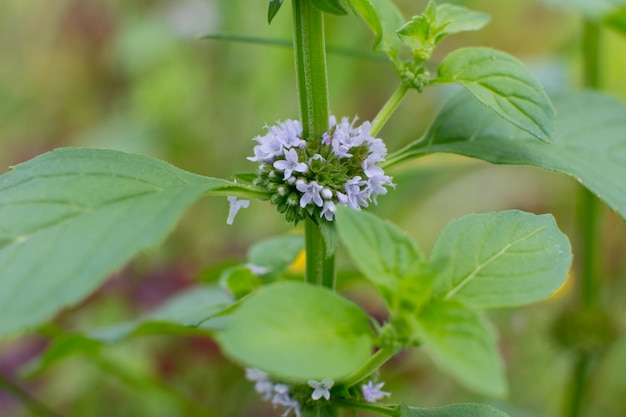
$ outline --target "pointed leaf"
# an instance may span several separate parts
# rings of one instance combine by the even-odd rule
[[[490,16],[484,13],[473,11],[464,7],[445,3],[437,6],[436,15],[437,28],[440,33],[438,37],[438,42],[442,38],[449,35],[467,31],[475,31],[484,27],[490,20]]]
[[[568,239],[558,228],[552,215],[536,215],[515,210],[467,215],[449,223],[440,235],[432,251],[430,262],[442,268],[436,271],[438,277],[433,295],[448,299],[460,299],[481,308],[491,308],[524,305],[546,298],[562,285],[566,278],[572,260],[571,249]]]
[[[350,6],[360,14],[362,18],[376,37],[375,50],[386,53],[394,62],[397,58],[400,45],[400,40],[396,34],[396,30],[400,28],[404,23],[404,19],[401,13],[391,0],[349,0]]]
[[[272,24],[271,23],[274,18],[282,6],[283,0],[269,0],[268,13],[268,23]]]
[[[108,150],[82,149],[58,149],[16,166],[12,171],[0,176],[0,299],[2,310],[0,318],[0,336],[34,328],[51,318],[58,311],[81,300],[97,288],[105,278],[137,254],[161,242],[192,203],[207,193],[236,189],[237,185],[220,180],[192,174],[155,159]]]
[[[451,300],[433,302],[421,311],[415,322],[417,335],[427,353],[440,368],[454,377],[466,387],[480,393],[499,397],[506,394],[507,388],[502,362],[496,347],[496,338],[494,330],[490,324],[481,314],[464,306],[460,303]]]
[[[508,415],[501,411],[489,406],[481,404],[458,404],[440,407],[429,408],[411,407],[401,404],[400,407],[400,417],[509,417]]]
[[[224,353],[247,366],[258,368],[280,378],[299,381],[330,379],[338,380],[356,371],[370,356],[373,340],[373,336],[368,317],[359,307],[331,290],[299,282],[279,282],[264,287],[241,301],[239,306],[228,316],[223,329],[215,333]]]
[[[393,224],[382,220],[372,214],[343,207],[339,207],[336,216],[336,224],[342,242],[346,247],[353,261],[359,269],[382,293],[388,303],[392,304],[392,295],[401,280],[412,272],[414,267],[423,258],[412,238]]]
[[[553,99],[559,116],[555,124],[554,142],[550,144],[538,142],[522,131],[494,116],[466,94],[458,94],[446,103],[431,126],[424,139],[416,142],[397,154],[387,158],[395,163],[422,155],[438,152],[456,153],[485,160],[496,164],[529,165],[566,174],[574,178],[594,193],[610,207],[626,219],[626,105],[616,99],[594,92],[566,93]]]
[[[440,83],[459,83],[481,103],[509,122],[536,137],[547,142],[551,140],[553,120],[555,113],[550,100],[541,86],[521,62],[509,55],[499,51],[488,48],[460,48],[449,54],[441,63],[438,70],[438,77],[435,82]]]
[[[311,0],[314,6],[321,11],[326,12],[337,15],[343,15],[347,14],[347,12],[343,5],[341,0]]]

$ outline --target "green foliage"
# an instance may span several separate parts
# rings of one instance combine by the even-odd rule
[[[358,215],[353,215],[353,210],[339,206],[337,214],[337,228],[341,239],[356,264],[370,282],[377,287],[389,305],[393,305],[393,298],[398,289],[401,279],[406,276],[421,262],[423,257],[412,238],[390,222],[383,222],[372,214],[363,212]]]
[[[571,261],[570,244],[549,215],[539,216],[518,211],[509,211],[469,215],[451,222],[440,235],[429,260],[424,260],[412,239],[389,222],[384,222],[374,215],[343,208],[337,212],[337,225],[340,237],[358,268],[379,289],[391,311],[389,323],[382,328],[381,343],[386,346],[422,345],[438,366],[445,370],[469,388],[488,395],[501,396],[507,393],[502,364],[496,349],[496,338],[491,326],[477,309],[520,305],[546,298],[565,281]]]
[[[105,150],[81,149],[59,149],[22,164],[0,177],[0,262],[4,266],[0,272],[0,304],[4,307],[0,321],[0,335],[7,335],[35,327],[48,320],[58,311],[81,300],[90,293],[109,275],[135,255],[161,242],[192,203],[208,193],[248,193],[248,188],[224,181],[188,173],[163,162],[146,157]]]
[[[367,315],[356,305],[328,289],[299,282],[279,282],[264,287],[247,297],[227,316],[225,326],[216,333],[216,337],[226,355],[248,366],[258,368],[280,378],[292,381],[305,382],[310,379],[331,379],[338,380],[356,371],[369,357],[373,342],[373,335]]]
[[[492,396],[503,396],[507,390],[502,361],[499,356],[496,346],[496,336],[491,324],[478,312],[468,308],[459,302],[438,300],[427,305],[414,319],[415,331],[425,350],[438,366],[456,378],[467,387],[475,391]]]
[[[201,285],[184,291],[174,296],[161,306],[142,317],[135,320],[114,325],[80,332],[63,333],[55,337],[40,360],[30,366],[29,373],[41,373],[58,362],[70,356],[79,355],[93,356],[98,354],[104,345],[121,342],[135,336],[152,334],[209,335],[213,329],[213,322],[208,321],[228,308],[233,302],[232,295],[224,290],[215,286],[207,285]]]
[[[539,83],[534,78],[521,62],[508,54],[488,48],[461,48],[449,54],[441,63],[438,69],[438,77],[435,82],[440,83],[458,83],[466,89],[481,103],[495,112],[504,119],[544,141],[550,141],[552,133],[552,126],[555,113],[550,100]]]
[[[566,174],[576,179],[626,219],[626,150],[623,137],[626,130],[626,105],[617,100],[597,93],[582,92],[564,94],[554,98],[555,107],[559,117],[555,122],[553,142],[549,144],[536,141],[523,131],[503,121],[485,109],[467,94],[458,94],[451,98],[440,111],[425,136],[389,158],[391,164],[423,155],[440,152],[454,153],[482,159],[496,164],[529,165]]]
[[[283,0],[269,0],[267,19],[270,24],[280,9],[283,3]]]
[[[423,61],[429,60],[437,44],[446,37],[450,35],[466,31],[473,31],[478,30],[485,26],[489,21],[491,17],[483,13],[472,11],[464,7],[447,4],[438,5],[433,1],[431,1],[423,14],[414,17],[397,31],[402,43],[410,48],[414,56]]]
[[[493,308],[523,305],[544,299],[560,287],[572,261],[570,244],[566,236],[561,234],[552,215],[537,216],[519,211],[512,210],[485,214],[470,214],[449,223],[440,235],[431,254],[431,262],[442,267],[438,274],[440,278],[435,284],[434,295],[446,299],[457,299],[480,308]]]
[[[404,19],[401,13],[391,0],[349,0],[350,6],[360,14],[362,18],[376,37],[376,41],[374,46],[374,50],[387,54],[393,62],[397,62],[400,45],[400,40],[396,34],[396,30],[404,23]]]
[[[498,410],[486,405],[478,404],[458,404],[441,407],[428,408],[410,407],[403,404],[400,407],[400,417],[508,417],[508,415]]]

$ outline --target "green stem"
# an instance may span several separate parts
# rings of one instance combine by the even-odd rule
[[[370,133],[373,137],[377,135],[388,120],[399,105],[406,94],[409,90],[409,86],[403,83],[402,83],[390,98],[381,109],[372,122],[371,127]]]
[[[310,218],[305,219],[305,239],[306,261],[306,281],[316,285],[321,285],[331,289],[335,288],[335,256],[326,256],[327,250],[320,227]]]
[[[293,0],[293,16],[295,63],[300,115],[303,127],[303,137],[308,141],[320,141],[323,134],[328,130],[329,110],[328,88],[323,13],[312,5],[311,0]],[[335,275],[334,254],[330,255],[326,253],[323,237],[319,226],[308,217],[305,221],[306,263],[306,281],[318,285],[334,288]]]
[[[328,129],[329,107],[323,12],[314,7],[310,0],[293,0],[294,45],[296,74],[300,115],[303,126],[303,135],[306,140],[319,140]]]
[[[601,203],[592,193],[585,188],[581,188],[577,223],[581,233],[579,245],[581,260],[580,264],[581,268],[580,274],[581,286],[581,303],[586,307],[592,307],[597,303],[598,281],[600,274],[600,249]],[[583,46],[584,70],[584,83],[587,88],[600,89],[600,28],[597,23],[586,21],[584,25]]]
[[[578,211],[576,220],[579,233],[578,251],[580,259],[579,267],[580,279],[580,309],[591,309],[596,307],[598,303],[598,297],[599,279],[601,275],[600,267],[601,219],[601,201],[585,188],[581,187],[579,193]],[[584,409],[588,390],[594,369],[595,352],[581,352],[577,354],[571,374],[568,392],[566,396],[563,412],[564,417],[580,417]],[[601,83],[600,66],[600,28],[598,24],[590,21],[585,21],[583,37],[584,85],[590,88],[598,89]]]
[[[61,416],[44,405],[34,398],[28,393],[0,374],[0,390],[7,392],[20,402],[31,410],[35,414],[45,417],[61,417]]]
[[[342,381],[345,386],[350,387],[362,382],[369,377],[385,363],[398,352],[396,350],[388,348],[381,348],[369,358],[367,362],[358,370],[343,381]]]
[[[568,394],[564,410],[564,415],[568,417],[580,417],[583,412],[589,386],[588,379],[592,370],[593,363],[593,359],[590,354],[581,353],[577,359],[570,382]]]

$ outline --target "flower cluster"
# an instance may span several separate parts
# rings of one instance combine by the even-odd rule
[[[272,382],[267,374],[257,369],[247,368],[246,371],[246,379],[255,383],[255,389],[257,393],[259,393],[264,401],[270,401],[275,406],[282,407],[283,412],[282,416],[286,416],[293,412],[296,417],[301,417],[301,406],[299,402],[291,397],[290,392],[291,387],[286,384]]]
[[[309,403],[312,401],[317,401],[323,398],[329,401],[331,394],[330,390],[333,386],[335,381],[329,380],[316,381],[314,380],[308,380],[307,385],[300,385],[293,387],[286,384],[273,382],[265,372],[252,368],[246,368],[246,379],[255,383],[255,391],[260,394],[263,400],[269,401],[276,407],[282,407],[282,416],[287,417],[292,411],[295,417],[301,417],[303,404]]]
[[[288,221],[297,222],[309,215],[317,219],[333,220],[337,205],[343,205],[359,210],[377,201],[377,196],[387,194],[386,187],[393,186],[391,180],[378,165],[386,155],[387,151],[383,140],[370,136],[370,122],[365,122],[359,126],[355,126],[356,119],[351,120],[344,118],[339,121],[332,115],[329,121],[330,130],[317,141],[303,139],[303,131],[301,123],[295,120],[287,120],[276,125],[267,127],[268,133],[253,139],[258,143],[254,148],[254,156],[247,159],[259,163],[258,176],[254,184],[267,190],[271,193],[271,202],[277,205],[279,212],[284,213]]]

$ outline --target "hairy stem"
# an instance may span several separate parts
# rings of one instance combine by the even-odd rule
[[[328,130],[329,110],[328,88],[323,13],[314,7],[310,0],[293,0],[293,20],[295,63],[300,116],[303,124],[303,137],[308,141],[319,141],[324,133]],[[323,237],[319,227],[312,219],[305,219],[306,264],[306,281],[315,284],[333,288],[335,279],[334,268],[334,255],[327,256]]]
[[[6,392],[12,396],[22,404],[30,409],[34,413],[43,417],[61,417],[61,416],[44,405],[34,398],[28,393],[8,379],[1,375],[0,376],[0,390]]]

